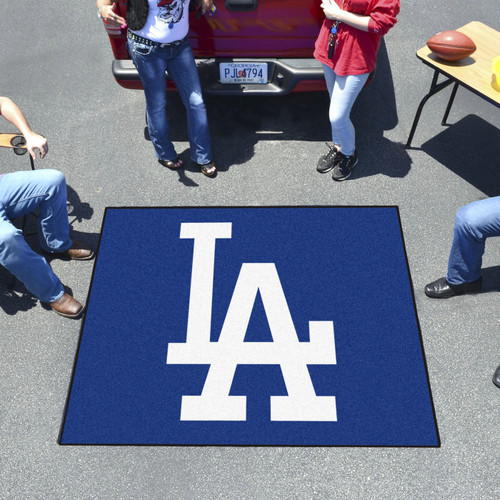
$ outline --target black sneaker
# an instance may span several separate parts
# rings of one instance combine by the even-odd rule
[[[339,152],[335,145],[330,148],[327,154],[323,155],[318,161],[317,166],[317,171],[321,173],[325,173],[329,171],[340,161]]]
[[[337,181],[341,181],[347,179],[351,174],[358,162],[358,158],[356,152],[351,156],[347,156],[338,151],[338,156],[340,156],[338,163],[335,166],[333,170],[332,175],[333,180]]]

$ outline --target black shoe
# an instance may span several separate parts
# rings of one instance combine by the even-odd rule
[[[332,175],[333,180],[337,181],[341,181],[347,179],[351,174],[358,162],[358,158],[356,152],[352,155],[348,156],[343,154],[344,153],[339,152],[338,155],[340,157],[340,161],[336,164],[333,170]]]
[[[334,144],[329,150],[327,154],[323,155],[318,161],[317,166],[317,171],[321,173],[325,173],[331,170],[340,160],[339,151]]]
[[[499,365],[496,370],[493,376],[493,378],[492,380],[495,385],[500,388],[500,365]]]
[[[479,292],[481,290],[482,282],[482,277],[473,282],[465,283],[457,285],[452,285],[448,283],[445,277],[443,277],[429,284],[425,288],[425,293],[428,297],[435,298],[448,298],[459,294]]]

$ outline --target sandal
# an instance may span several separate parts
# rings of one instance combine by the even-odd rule
[[[217,170],[215,165],[213,161],[208,162],[210,163],[205,164],[201,164],[197,163],[197,165],[201,170],[201,172],[205,175],[209,177],[213,177],[217,174]]]
[[[180,168],[183,164],[183,160],[178,157],[176,159],[172,161],[168,160],[158,160],[160,164],[161,164],[166,167],[172,169],[176,169]]]

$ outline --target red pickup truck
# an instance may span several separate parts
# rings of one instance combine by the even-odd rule
[[[270,95],[294,92],[325,90],[325,84],[321,65],[312,57],[314,46],[324,15],[320,7],[321,0],[218,0],[215,14],[201,16],[197,8],[192,9],[189,34],[203,89],[206,94],[232,95],[251,94]],[[112,65],[113,76],[122,87],[141,90],[142,85],[126,48],[126,29],[110,29],[105,23],[115,59]],[[117,13],[125,18],[127,0],[118,0]],[[168,82],[168,89],[174,89],[173,82]]]

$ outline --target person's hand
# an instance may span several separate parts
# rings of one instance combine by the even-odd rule
[[[117,15],[115,11],[116,9],[116,2],[111,5],[104,5],[101,9],[101,15],[104,22],[112,27],[120,28],[124,28],[126,25],[126,20],[122,17]]]
[[[321,7],[323,9],[325,16],[329,19],[336,21],[336,20],[340,20],[340,16],[342,15],[342,9],[336,4],[334,0],[323,0]]]
[[[48,151],[48,146],[47,139],[41,135],[32,132],[25,135],[26,143],[27,148],[32,158],[36,160],[36,149],[40,150],[39,151],[40,157],[42,160],[46,155]]]
[[[212,0],[201,0],[200,3],[202,14],[205,14],[206,12],[210,12],[213,5],[214,5],[214,1]]]

